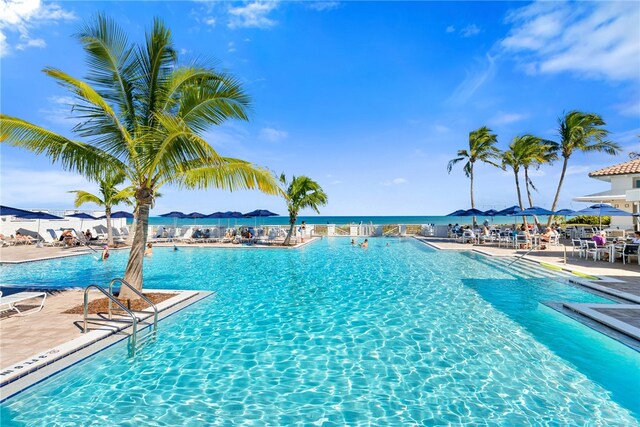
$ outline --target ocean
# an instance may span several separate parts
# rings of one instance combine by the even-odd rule
[[[472,217],[428,216],[298,216],[297,224],[304,220],[308,224],[334,224],[338,225],[355,224],[368,224],[372,223],[376,225],[397,224],[432,224],[436,225],[459,224],[472,224]],[[209,218],[197,219],[178,219],[159,217],[150,217],[149,225],[181,226],[202,225],[250,226],[255,225],[287,225],[289,221],[288,216],[276,216],[270,217],[218,219]],[[476,221],[482,223],[486,219],[495,224],[510,224],[522,222],[522,217],[500,216],[498,217],[477,217]]]

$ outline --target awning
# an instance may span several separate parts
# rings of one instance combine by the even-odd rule
[[[574,201],[581,202],[592,202],[596,203],[612,201],[625,201],[626,197],[625,190],[609,190],[597,193],[589,195],[573,198]]]

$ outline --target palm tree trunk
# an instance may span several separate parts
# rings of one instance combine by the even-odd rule
[[[290,219],[290,227],[288,231],[287,235],[283,244],[285,246],[287,246],[291,243],[290,242],[293,232],[295,225],[296,218],[292,218],[294,219]]]
[[[519,185],[519,180],[518,171],[514,169],[515,183],[516,184],[517,196],[520,209],[523,209],[523,205],[522,201],[521,192]],[[526,227],[527,225],[527,221],[525,216],[523,216],[523,222]]]
[[[533,208],[533,203],[529,184],[528,167],[524,166],[524,170],[525,186],[527,194],[530,209],[531,208]],[[541,229],[539,221],[536,215],[533,216],[534,222],[539,231],[541,231]]]
[[[113,237],[111,221],[111,207],[109,206],[105,208],[106,223],[107,231],[107,245],[110,247],[114,246],[113,245]]]
[[[560,177],[556,194],[553,203],[551,207],[551,211],[555,211],[559,197],[564,178],[565,176],[568,163],[568,157],[564,157],[563,165],[562,170]],[[548,223],[547,221],[547,226],[548,228],[551,224],[554,218],[553,216],[549,216]]]
[[[473,209],[475,208],[474,191],[474,181],[473,168],[473,164],[472,162],[470,169],[470,190],[471,208]],[[474,230],[476,227],[476,218],[474,214],[472,221]]]
[[[135,226],[134,236],[127,266],[125,271],[124,278],[129,284],[138,290],[142,292],[143,284],[143,270],[144,252],[148,235],[148,222],[150,206],[149,202],[138,195],[143,191],[139,190],[136,194],[136,200],[139,207],[138,220]],[[137,299],[137,295],[124,286],[120,294],[120,298],[129,299]]]

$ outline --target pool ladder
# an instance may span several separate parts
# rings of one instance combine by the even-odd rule
[[[154,312],[153,332],[145,336],[155,339],[157,335],[158,309],[154,303],[122,278],[115,278],[109,284],[108,290],[102,287],[93,284],[86,287],[84,291],[84,322],[83,333],[87,333],[89,320],[96,321],[105,319],[99,318],[88,318],[88,308],[89,302],[88,293],[90,289],[96,289],[108,298],[108,319],[113,320],[112,312],[113,302],[125,313],[131,318],[132,327],[132,331],[129,349],[129,354],[131,357],[135,356],[137,345],[137,336],[138,324],[140,320],[134,313],[143,311],[129,309],[119,300],[113,294],[113,285],[120,282],[120,286],[126,286],[139,297],[152,307]]]

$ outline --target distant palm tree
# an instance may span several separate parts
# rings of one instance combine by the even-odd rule
[[[132,200],[136,190],[131,186],[119,190],[115,187],[125,181],[123,175],[110,175],[98,181],[100,196],[81,190],[74,190],[69,192],[76,194],[74,203],[75,207],[79,207],[85,203],[93,203],[99,206],[104,206],[107,226],[107,244],[113,247],[113,239],[111,223],[111,210],[113,206],[123,203],[130,205],[135,204]]]
[[[514,174],[518,201],[520,209],[524,209],[522,201],[519,179],[519,173],[520,169],[523,165],[523,159],[525,156],[527,147],[524,138],[516,135],[513,139],[507,150],[502,153],[502,168],[510,167]],[[526,222],[526,218],[524,218],[525,224]]]
[[[605,139],[609,133],[606,129],[601,127],[607,125],[600,115],[592,113],[586,113],[574,110],[567,113],[564,117],[559,119],[558,133],[560,138],[558,149],[563,159],[563,165],[557,189],[551,209],[555,211],[562,187],[568,164],[569,159],[574,152],[581,151],[586,153],[591,152],[602,152],[611,155],[616,155],[620,150],[619,145]],[[548,225],[552,223],[553,217],[549,216]]]
[[[558,144],[552,141],[543,139],[532,135],[524,135],[522,138],[526,148],[523,156],[521,160],[524,173],[525,185],[529,206],[533,208],[533,202],[531,194],[531,189],[537,191],[529,175],[529,171],[531,167],[539,168],[541,165],[551,163],[558,159],[557,154]]]
[[[640,153],[636,152],[630,152],[629,155],[630,159],[632,159],[632,160],[640,158]]]
[[[204,65],[194,64],[186,66],[178,64],[170,30],[157,18],[142,44],[130,44],[124,31],[112,20],[98,14],[96,20],[81,29],[77,35],[87,54],[89,71],[85,82],[51,67],[43,71],[73,94],[76,100],[72,112],[82,121],[72,129],[80,138],[86,138],[88,142],[73,140],[17,118],[0,114],[0,140],[49,157],[64,168],[95,179],[107,173],[122,173],[134,187],[138,218],[124,278],[138,289],[142,289],[144,250],[147,238],[149,210],[155,194],[162,185],[171,184],[186,188],[258,189],[269,194],[278,194],[280,190],[276,178],[267,170],[238,159],[221,157],[203,137],[208,129],[229,119],[247,120],[248,97],[237,80]],[[135,299],[137,295],[123,287],[121,298]]]
[[[474,165],[477,160],[497,167],[501,167],[497,162],[500,157],[500,150],[495,146],[497,143],[497,135],[492,133],[491,129],[485,126],[480,128],[469,133],[469,149],[458,150],[457,157],[449,161],[447,168],[448,173],[450,173],[454,165],[459,162],[466,160],[463,170],[465,174],[470,180],[470,188],[471,208],[475,208],[474,191]],[[473,222],[475,227],[476,220],[474,215]]]
[[[286,202],[289,215],[289,219],[290,227],[284,242],[285,246],[289,245],[297,219],[299,211],[304,208],[311,208],[319,214],[319,207],[327,204],[328,198],[326,194],[317,182],[306,176],[293,177],[289,183],[283,173],[279,179],[284,187],[283,192]]]

